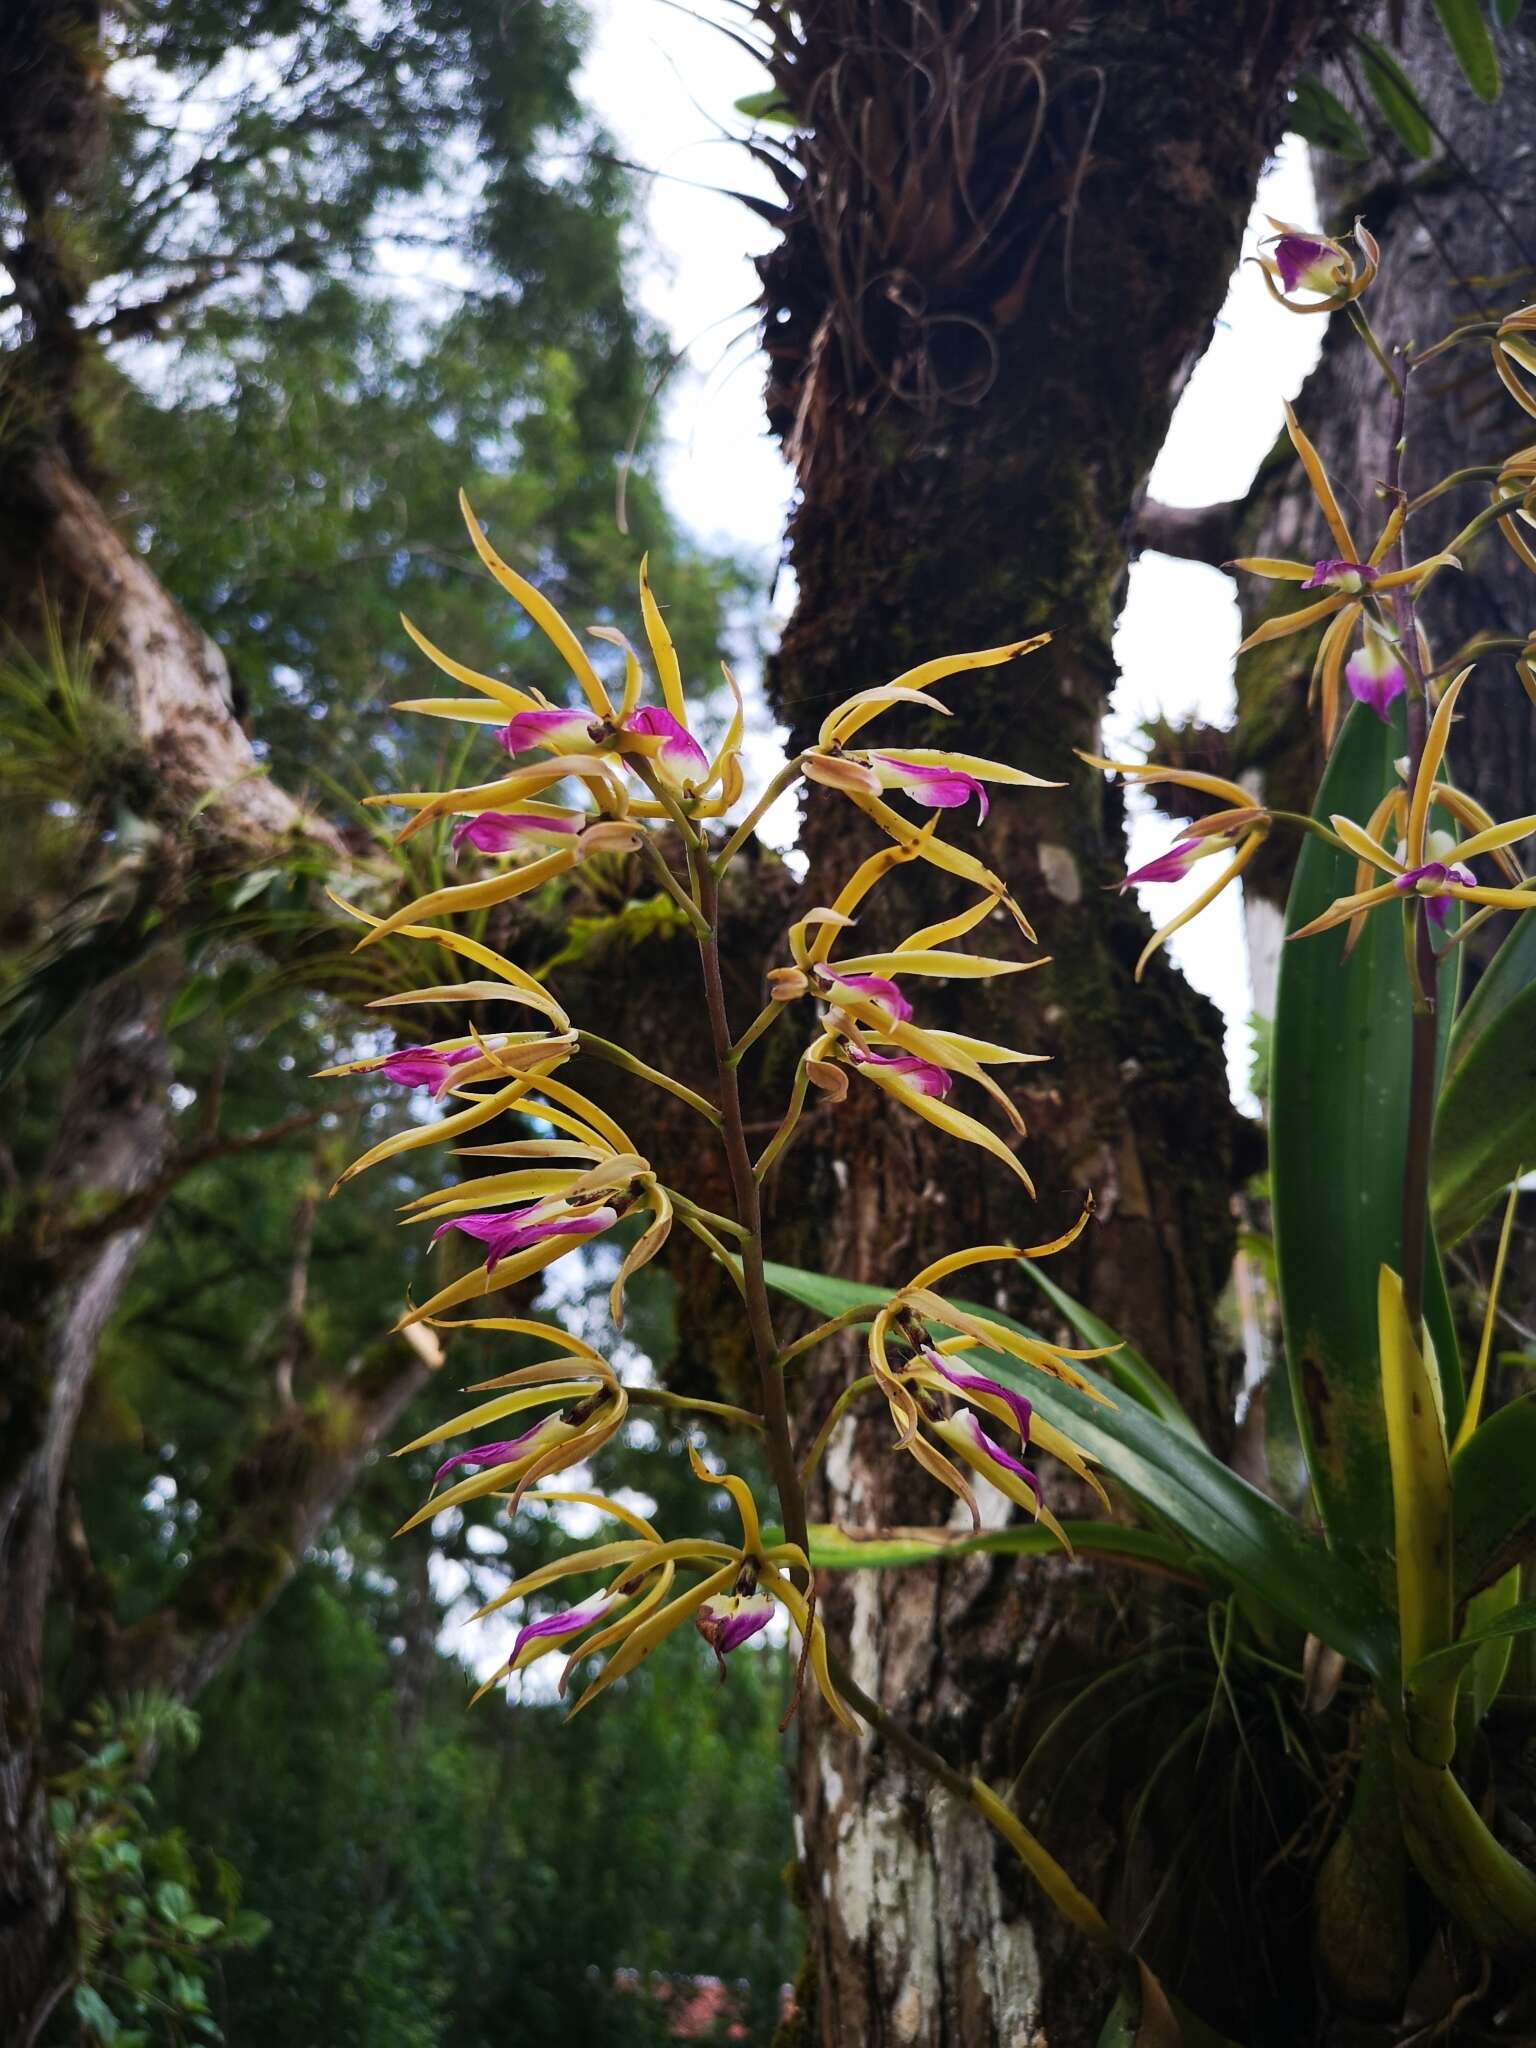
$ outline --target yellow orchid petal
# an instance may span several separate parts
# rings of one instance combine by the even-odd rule
[[[449,1331],[461,1329],[484,1329],[541,1339],[579,1354],[605,1370],[610,1370],[599,1354],[580,1339],[551,1324],[534,1319],[500,1317],[442,1322],[436,1326]],[[630,1512],[615,1507],[611,1510],[627,1520]],[[602,1497],[594,1496],[587,1504],[598,1504]]]
[[[913,827],[881,801],[872,797],[854,796],[857,806],[906,852],[991,892],[1032,942],[1037,938],[1033,928],[1000,879],[974,857],[931,834],[932,819],[922,830]]]
[[[363,1171],[401,1153],[437,1143],[483,1124],[517,1102],[541,1076],[535,1070],[518,1076],[504,1088],[482,1098],[465,1109],[435,1122],[418,1125],[394,1134],[368,1150],[344,1170],[334,1185],[332,1193]]]
[[[909,764],[950,768],[969,775],[978,780],[1013,786],[1060,788],[1066,786],[1062,782],[1037,776],[1012,766],[969,754],[929,748],[883,746],[877,749],[883,759]]]
[[[398,1331],[439,1316],[444,1310],[514,1285],[558,1260],[573,1249],[590,1241],[585,1235],[563,1233],[545,1239],[498,1262],[493,1272],[481,1265],[433,1295],[422,1307],[410,1310],[395,1326]]]
[[[572,1719],[613,1683],[633,1670],[669,1635],[695,1614],[704,1602],[729,1586],[740,1568],[734,1557],[731,1562],[693,1587],[646,1620],[639,1629],[634,1630],[573,1705],[567,1718]]]
[[[535,1406],[584,1398],[594,1391],[591,1380],[565,1380],[520,1389],[483,1403],[452,1418],[391,1453],[395,1457],[400,1457]]]
[[[929,1028],[923,1034],[929,1044],[971,1059],[982,1065],[996,1064],[1049,1063],[1052,1056],[1038,1053],[1025,1052],[962,1034]]]
[[[1138,959],[1133,978],[1139,982],[1148,961],[1170,936],[1198,915],[1239,876],[1263,843],[1265,834],[1257,830],[1240,846],[1232,859],[1215,881],[1177,915],[1157,931],[1147,943]]]
[[[1078,749],[1078,757],[1088,765],[1105,772],[1115,772],[1144,787],[1164,782],[1222,798],[1236,808],[1252,808],[1253,798],[1234,781],[1200,771],[1172,769],[1153,762],[1127,763],[1110,760]]]
[[[847,1733],[858,1734],[858,1722],[837,1691],[830,1672],[824,1629],[819,1617],[811,1613],[804,1597],[790,1579],[768,1565],[760,1574],[760,1583],[789,1613],[807,1646],[812,1672],[820,1692],[829,1709]]]
[[[642,1232],[626,1255],[611,1288],[609,1299],[610,1316],[616,1328],[623,1328],[623,1290],[629,1278],[653,1259],[665,1245],[673,1220],[673,1207],[664,1190],[657,1188],[654,1221]]]
[[[986,919],[997,914],[1000,907],[995,896],[989,893],[984,895],[965,910],[948,919],[922,928],[899,942],[895,952],[924,951],[943,946],[950,940],[966,935]]]
[[[1368,566],[1379,567],[1395,545],[1406,520],[1407,500],[1400,494],[1393,505],[1381,532],[1368,558]]]
[[[1462,565],[1458,557],[1450,553],[1440,553],[1399,570],[1383,573],[1372,586],[1375,591],[1384,591],[1419,581],[1442,568],[1462,569]]]
[[[394,792],[367,802],[399,807],[415,807],[415,814],[396,835],[395,845],[403,845],[443,817],[459,815],[472,816],[525,801],[571,777],[591,782],[595,798],[606,809],[622,812],[626,802],[612,778],[612,760],[596,754],[565,754],[533,762],[489,783],[443,792]],[[548,814],[556,815],[568,806],[549,807]]]
[[[853,957],[827,963],[835,974],[868,973],[885,976],[896,973],[956,979],[981,979],[1025,971],[1035,963],[997,960],[950,951],[930,950],[910,950]]]
[[[513,713],[541,708],[540,699],[516,687],[468,668],[439,649],[402,613],[399,621],[412,641],[438,669],[453,679],[486,695]]]
[[[1336,814],[1330,818],[1332,829],[1361,862],[1391,875],[1399,875],[1405,871],[1403,867],[1372,834],[1362,829],[1347,817]]]
[[[631,1153],[636,1150],[633,1141],[617,1122],[588,1098],[575,1089],[549,1078],[541,1078],[537,1085],[540,1094],[580,1117],[591,1131],[608,1142],[616,1153]],[[540,1107],[533,1112],[542,1116],[547,1113]]]
[[[1315,572],[1315,564],[1269,557],[1240,557],[1223,564],[1223,568],[1239,570],[1259,575],[1268,579],[1301,582],[1307,582]]]
[[[648,554],[642,557],[639,574],[639,591],[643,624],[654,662],[666,707],[681,724],[687,725],[686,706],[682,686],[680,664],[675,647],[649,583]]]
[[[575,633],[556,609],[529,581],[507,566],[489,542],[471,508],[466,493],[460,491],[459,504],[471,541],[482,562],[504,589],[517,600],[565,659],[589,703],[601,717],[612,718],[614,706]]]
[[[1343,514],[1334,495],[1324,467],[1314,446],[1301,427],[1293,408],[1287,403],[1284,408],[1288,432],[1343,561],[1358,562],[1361,558]]]
[[[1368,910],[1383,902],[1404,899],[1393,883],[1386,883],[1366,891],[1339,898],[1318,917],[1288,936],[1291,941],[1320,933],[1352,918],[1358,912]]]
[[[393,711],[478,724],[504,724],[507,720],[507,707],[502,703],[480,699],[463,700],[446,698],[396,700],[391,706]]]
[[[356,943],[360,951],[427,917],[455,914],[489,908],[531,892],[576,866],[580,856],[576,850],[562,848],[528,864],[475,883],[456,885],[429,892],[387,918]]]
[[[742,692],[730,668],[722,661],[722,672],[734,701],[733,715],[725,736],[710,763],[708,773],[697,791],[701,795],[707,793],[726,771],[729,763],[739,752],[742,742],[745,712]]]
[[[1456,850],[1458,860],[1464,860],[1486,853],[1490,853],[1536,834],[1536,813],[1489,826],[1461,843]]]
[[[953,1137],[977,1146],[1001,1161],[1022,1181],[1031,1196],[1035,1193],[1033,1180],[1015,1155],[992,1131],[975,1119],[951,1107],[946,1101],[926,1096],[908,1083],[904,1077],[874,1065],[859,1065],[857,1071],[916,1115]]]
[[[1409,806],[1407,838],[1407,866],[1411,868],[1425,864],[1424,849],[1432,791],[1447,747],[1455,705],[1472,669],[1470,665],[1460,672],[1444,692],[1427,733]]]
[[[620,630],[606,625],[598,625],[587,628],[590,636],[617,647],[623,652],[625,660],[625,678],[618,716],[622,723],[638,706],[642,685],[642,672],[638,656],[632,644]]]
[[[529,1006],[543,1010],[562,1031],[569,1028],[569,1017],[553,995],[524,970],[481,942],[450,930],[422,927],[404,927],[399,936],[433,941],[449,952],[483,967],[522,993]],[[376,928],[384,921],[348,901],[332,889],[326,888],[327,897],[336,907],[363,924]]]
[[[550,1168],[488,1176],[430,1191],[402,1205],[402,1211],[414,1222],[448,1211],[518,1201],[528,1197],[568,1193],[576,1180],[577,1170],[573,1168]]]
[[[695,1477],[703,1483],[723,1489],[729,1493],[737,1509],[743,1531],[742,1552],[748,1556],[760,1558],[763,1550],[761,1531],[754,1498],[746,1482],[729,1473],[717,1475],[704,1465],[691,1442],[688,1447],[690,1464]]]
[[[904,672],[882,688],[887,692],[925,691],[928,685],[956,674],[999,664],[1022,656],[1048,643],[1049,632],[992,648],[934,659]],[[826,745],[834,737],[844,742],[885,706],[885,702],[906,701],[905,697],[893,697],[871,704],[870,699],[882,697],[882,690],[860,692],[832,710],[820,731],[819,744]],[[851,719],[846,716],[851,710],[855,713]]]
[[[447,1509],[460,1506],[500,1490],[534,1461],[531,1454],[483,1469],[431,1498],[394,1532],[397,1537],[428,1521]],[[567,1433],[567,1444],[585,1433],[571,1428]]]
[[[1536,905],[1536,888],[1525,890],[1479,886],[1466,886],[1451,881],[1442,886],[1445,893],[1463,901],[1523,911]]]
[[[468,1618],[469,1623],[481,1621],[516,1600],[567,1577],[607,1569],[611,1564],[626,1563],[645,1554],[652,1546],[644,1541],[627,1539],[593,1547],[553,1561],[519,1578]],[[546,1496],[536,1495],[524,1497],[542,1498]]]
[[[1310,605],[1270,618],[1262,623],[1242,641],[1236,651],[1239,656],[1259,646],[1302,632],[1351,602],[1350,594],[1340,592]]]

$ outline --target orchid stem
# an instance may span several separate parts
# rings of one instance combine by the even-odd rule
[[[661,853],[648,834],[642,844],[642,853],[649,862],[666,892],[685,913],[702,947],[708,934],[708,926],[700,910],[673,875]]]
[[[721,1127],[720,1113],[704,1097],[629,1053],[624,1048],[605,1038],[585,1030],[577,1032],[578,1048],[657,1086],[694,1109],[718,1131]]]
[[[713,862],[714,877],[718,880],[774,803],[799,779],[801,771],[798,757],[785,765],[772,779],[756,803],[733,832]]]
[[[1421,1342],[1426,1265],[1429,1165],[1434,1113],[1438,1037],[1436,956],[1425,907],[1417,898],[1412,899],[1409,969],[1413,995],[1410,1083],[1403,1175],[1402,1244],[1402,1283],[1406,1313],[1415,1342]],[[1429,719],[1428,686],[1422,664],[1413,588],[1406,586],[1393,592],[1393,611],[1402,653],[1412,679],[1405,703],[1409,749],[1407,788],[1415,788],[1424,753]],[[1406,384],[1394,381],[1387,482],[1388,495],[1401,501],[1406,432]],[[1402,531],[1387,556],[1390,567],[1401,568],[1406,558]]]
[[[770,1000],[733,1046],[728,1057],[729,1064],[734,1067],[739,1063],[750,1047],[772,1027],[786,1011],[788,1004]]]
[[[873,1321],[879,1311],[877,1305],[871,1304],[851,1308],[822,1323],[792,1343],[780,1353],[778,1362],[781,1370],[800,1357],[841,1332],[856,1325]]]
[[[760,1193],[745,1135],[736,1068],[731,1062],[732,1041],[720,962],[718,877],[707,859],[695,870],[701,910],[709,935],[699,943],[705,994],[718,1077],[723,1139],[739,1220],[746,1232],[741,1255],[742,1290],[758,1365],[768,1461],[778,1495],[786,1538],[808,1555],[809,1545],[805,1504],[794,1457],[785,1392],[764,1269]],[[796,1571],[796,1583],[805,1584],[807,1574]]]

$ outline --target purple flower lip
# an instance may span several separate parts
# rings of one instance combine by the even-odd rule
[[[519,1654],[528,1643],[550,1638],[562,1638],[582,1631],[603,1619],[616,1603],[616,1595],[596,1596],[583,1604],[523,1625],[515,1638],[508,1665],[515,1665]]]
[[[961,1392],[987,1394],[1002,1400],[1010,1409],[1023,1446],[1029,1443],[1033,1407],[1023,1395],[985,1375],[957,1372],[943,1355],[925,1345],[922,1356],[953,1386]]]
[[[912,1005],[893,980],[878,975],[861,973],[840,973],[834,964],[818,964],[811,970],[820,988],[824,993],[837,984],[880,1002],[896,1021],[909,1021],[913,1014]]]
[[[975,777],[963,771],[932,764],[908,762],[889,755],[870,753],[867,760],[883,785],[900,789],[917,800],[935,808],[961,808],[974,796],[978,805],[978,823],[984,822],[988,814],[989,800],[984,784]]]
[[[455,1067],[483,1057],[479,1048],[471,1046],[444,1052],[432,1047],[410,1047],[397,1050],[378,1063],[377,1070],[392,1082],[409,1087],[427,1086],[440,1094]]]
[[[1406,689],[1406,672],[1390,644],[1368,627],[1365,645],[1351,656],[1344,669],[1345,682],[1355,700],[1369,705],[1385,723],[1388,718],[1389,707]]]
[[[1312,575],[1300,587],[1304,590],[1331,588],[1352,592],[1368,587],[1377,581],[1381,573],[1377,567],[1341,559],[1317,560]]]
[[[479,851],[490,854],[506,853],[524,845],[537,845],[556,835],[570,835],[581,831],[581,820],[529,814],[485,812],[464,819],[452,830],[451,843],[456,852],[466,843]]]
[[[1400,893],[1415,893],[1424,898],[1426,915],[1438,926],[1445,923],[1455,897],[1436,886],[1449,882],[1468,887],[1475,886],[1476,876],[1463,864],[1432,861],[1410,870],[1394,879],[1393,887]]]
[[[1189,871],[1194,862],[1209,850],[1207,842],[1198,838],[1183,839],[1154,859],[1126,875],[1119,885],[1121,892],[1134,885],[1180,881]]]
[[[661,707],[641,707],[626,720],[625,727],[628,732],[662,738],[663,744],[656,758],[658,770],[672,784],[679,786],[686,781],[696,781],[708,774],[708,760],[701,747],[672,713]]]
[[[572,746],[583,747],[593,743],[593,733],[598,724],[590,710],[559,709],[555,710],[520,712],[496,732],[496,737],[510,756],[541,748],[556,751]]]
[[[849,1059],[857,1065],[876,1066],[905,1077],[923,1094],[932,1097],[948,1096],[953,1086],[953,1077],[942,1068],[913,1054],[891,1055],[865,1052],[851,1043],[848,1048]]]
[[[724,1658],[762,1630],[773,1614],[774,1602],[765,1592],[740,1595],[718,1596],[705,1602],[696,1616],[696,1627],[715,1653],[724,1676]]]
[[[591,1237],[609,1229],[619,1220],[616,1210],[606,1205],[578,1214],[563,1212],[548,1214],[544,1203],[535,1203],[519,1209],[463,1214],[440,1225],[431,1236],[434,1243],[448,1231],[458,1231],[488,1245],[486,1271],[492,1273],[503,1258],[555,1236]]]
[[[532,1445],[558,1416],[552,1415],[543,1418],[514,1439],[498,1441],[465,1450],[450,1457],[439,1466],[434,1474],[433,1485],[438,1484],[447,1473],[461,1467],[484,1467],[513,1462],[530,1450]]]
[[[1284,290],[1289,293],[1305,282],[1306,288],[1324,291],[1331,288],[1331,284],[1314,282],[1305,278],[1305,273],[1331,257],[1337,264],[1337,251],[1321,242],[1294,235],[1282,235],[1275,244],[1274,259],[1280,271]]]
[[[988,1460],[1025,1481],[1039,1502],[1043,1502],[1043,1493],[1036,1475],[1031,1469],[1000,1446],[986,1434],[973,1412],[967,1411],[960,1419],[974,1445]]]

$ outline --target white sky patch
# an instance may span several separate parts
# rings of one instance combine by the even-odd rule
[[[778,197],[769,173],[721,136],[743,129],[734,101],[767,85],[766,74],[713,24],[740,20],[721,0],[700,0],[693,17],[661,0],[598,0],[581,89],[628,159],[652,172],[635,275],[641,302],[669,331],[686,358],[661,397],[667,440],[663,472],[671,504],[698,534],[771,562],[776,559],[792,494],[791,477],[763,423],[761,359],[750,342],[758,283],[751,259],[773,245],[773,229],[735,201],[681,181]],[[1256,265],[1244,262],[1236,272],[1210,348],[1190,379],[1151,479],[1152,495],[1172,504],[1197,505],[1242,496],[1283,423],[1282,400],[1296,394],[1315,360],[1324,322],[1291,316],[1270,299]],[[1122,672],[1105,731],[1109,752],[1125,746],[1139,759],[1136,730],[1153,715],[1228,724],[1233,716],[1233,655],[1239,637],[1234,585],[1218,571],[1149,554],[1134,566],[1114,646]],[[1171,957],[1225,1015],[1230,1086],[1247,1103],[1251,1002],[1239,897],[1234,890],[1170,943]],[[1305,225],[1313,221],[1315,202],[1305,146],[1289,138],[1262,181],[1242,253],[1251,257],[1271,215]],[[742,676],[757,718],[748,756],[749,783],[760,790],[779,760],[756,675]],[[1151,858],[1178,835],[1146,797],[1131,803],[1131,866]],[[1214,878],[1212,863],[1182,882],[1140,891],[1149,915],[1164,922]],[[765,836],[780,847],[792,842],[798,809],[791,796],[770,813]],[[776,604],[781,616],[790,596],[781,575]]]

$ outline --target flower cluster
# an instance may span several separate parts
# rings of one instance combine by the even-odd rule
[[[405,811],[396,846],[438,829],[460,871],[385,915],[336,899],[363,927],[360,949],[435,944],[459,977],[389,991],[374,1006],[463,1015],[454,1033],[336,1064],[328,1075],[370,1074],[439,1104],[431,1117],[371,1144],[337,1183],[431,1145],[453,1144],[466,1176],[406,1201],[401,1218],[439,1248],[474,1246],[473,1259],[400,1320],[540,1339],[556,1355],[471,1387],[479,1402],[404,1446],[413,1453],[490,1432],[450,1450],[407,1528],[489,1496],[518,1507],[543,1480],[596,1459],[624,1425],[633,1395],[597,1350],[525,1316],[453,1318],[449,1312],[535,1277],[562,1257],[639,1218],[609,1294],[612,1318],[621,1322],[626,1281],[659,1252],[679,1219],[746,1294],[762,1286],[762,1250],[741,1185],[736,1219],[701,1209],[671,1184],[616,1117],[560,1070],[594,1056],[672,1094],[745,1150],[729,1069],[802,998],[814,1007],[784,1120],[752,1170],[752,1187],[774,1169],[813,1089],[838,1100],[854,1076],[896,1107],[989,1154],[1030,1187],[1013,1145],[949,1098],[958,1083],[981,1091],[1019,1139],[1025,1123],[997,1071],[1042,1057],[919,1019],[923,984],[982,982],[1044,964],[958,944],[996,915],[1033,944],[1033,927],[1002,881],[973,853],[938,836],[942,818],[965,807],[984,822],[993,786],[1056,787],[1018,767],[968,754],[871,740],[871,728],[894,711],[948,719],[945,682],[1031,653],[1044,636],[929,661],[841,702],[722,844],[709,834],[743,796],[741,695],[725,670],[734,711],[712,752],[691,725],[678,656],[641,564],[639,606],[660,701],[649,699],[641,656],[620,632],[593,629],[622,656],[622,682],[611,689],[576,634],[543,595],[499,557],[464,504],[469,533],[482,562],[565,660],[578,701],[562,703],[457,663],[406,621],[415,646],[469,695],[411,700],[395,708],[484,728],[509,765],[483,780],[446,790],[408,789],[370,800]],[[768,972],[769,1004],[738,1043],[716,1016],[717,1102],[575,1025],[543,981],[477,935],[485,920],[596,858],[640,859],[694,929],[707,973],[717,943],[718,877],[778,793],[800,778],[846,797],[882,838],[830,904],[808,911],[789,929],[788,961]],[[665,1636],[690,1619],[721,1663],[783,1609],[801,1634],[810,1671],[835,1718],[853,1724],[834,1682],[814,1597],[787,1436],[776,1469],[788,1538],[766,1543],[748,1486],[733,1474],[715,1480],[692,1451],[696,1476],[729,1492],[740,1518],[739,1542],[664,1538],[645,1520],[602,1494],[533,1492],[535,1501],[584,1501],[629,1531],[520,1578],[483,1611],[530,1600],[578,1572],[607,1575],[580,1603],[524,1620],[500,1678],[560,1649],[568,1664],[606,1654],[577,1709],[635,1667]],[[1022,1453],[1034,1444],[1095,1485],[1084,1456],[1001,1380],[971,1368],[964,1354],[979,1347],[1099,1397],[1071,1360],[1096,1356],[1037,1344],[942,1301],[933,1286],[975,1259],[1019,1255],[989,1246],[924,1271],[875,1320],[870,1357],[906,1450],[976,1510],[966,1467],[1056,1529]],[[957,912],[880,950],[853,953],[847,938],[883,878],[913,861],[929,863],[970,892]],[[669,1395],[672,1404],[763,1428],[763,1417]],[[497,1004],[533,1013],[523,1029],[482,1029]],[[688,886],[657,849],[663,834],[681,841]],[[915,802],[928,816],[909,819],[889,799]],[[983,1422],[1014,1433],[1017,1457]],[[525,1120],[522,1135],[501,1136],[507,1118]]]

